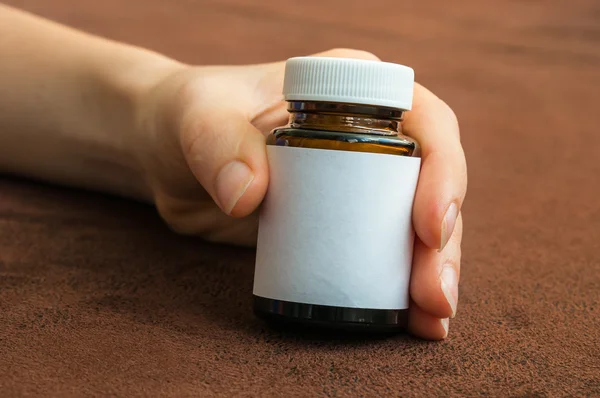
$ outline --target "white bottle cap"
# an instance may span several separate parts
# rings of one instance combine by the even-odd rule
[[[319,57],[298,57],[287,60],[286,65],[283,93],[286,101],[318,101],[359,104],[364,104],[410,110],[412,105],[414,82],[414,72],[412,68],[397,64],[376,61],[341,58]]]

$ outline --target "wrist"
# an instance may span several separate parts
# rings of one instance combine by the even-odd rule
[[[137,154],[144,145],[143,139],[135,136],[139,100],[149,88],[179,66],[177,62],[151,52],[90,35],[14,10],[0,11],[0,35],[2,43],[0,47],[0,145],[0,172],[26,176],[50,182],[144,199],[148,198],[144,172]]]
[[[107,170],[110,188],[113,192],[145,201],[153,200],[151,176],[147,167],[147,159],[155,149],[152,142],[152,138],[148,123],[147,101],[156,86],[170,75],[185,67],[178,62],[156,53],[134,47],[119,45],[110,49],[110,57],[113,61],[110,65],[110,69],[105,69],[106,63],[97,62],[92,63],[91,84],[98,93],[99,109],[102,114],[98,115],[102,131],[107,142],[107,152],[99,155],[102,163],[115,166]]]

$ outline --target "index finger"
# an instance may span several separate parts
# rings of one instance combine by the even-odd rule
[[[416,232],[422,242],[432,249],[442,249],[450,238],[466,193],[467,183],[466,161],[460,140],[459,128],[456,116],[449,106],[431,92],[419,84],[415,84],[413,107],[402,123],[403,133],[417,140],[421,148],[422,166],[413,209],[413,221]]]

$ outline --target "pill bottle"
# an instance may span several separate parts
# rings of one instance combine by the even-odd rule
[[[297,323],[318,327],[392,332],[406,327],[414,236],[411,214],[420,168],[419,146],[416,141],[402,134],[401,128],[404,113],[411,109],[414,83],[414,71],[407,66],[377,61],[320,57],[290,58],[286,63],[283,93],[290,113],[289,124],[273,131],[267,138],[267,153],[270,171],[269,188],[260,210],[254,288],[254,312],[259,316],[274,322]]]

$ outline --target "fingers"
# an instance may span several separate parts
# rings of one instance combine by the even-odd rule
[[[266,156],[265,140],[263,134],[250,123],[247,118],[236,109],[224,107],[223,103],[202,101],[200,95],[196,101],[191,101],[180,122],[181,142],[184,155],[193,174],[225,214],[237,217],[247,216],[256,209],[264,197],[268,182],[268,166]]]
[[[458,299],[458,285],[460,274],[461,244],[462,234],[462,218],[459,214],[454,231],[448,243],[442,252],[428,247],[418,239],[415,245],[410,291],[412,303],[409,313],[409,325],[412,333],[421,337],[429,339],[441,339],[447,336],[449,323],[447,318],[453,318],[456,314]]]
[[[458,300],[458,285],[460,274],[461,246],[462,232],[462,217],[459,215],[452,237],[442,252],[438,251],[427,246],[420,240],[416,240],[413,261],[413,268],[411,278],[410,294],[412,299],[421,309],[438,318],[454,317],[456,313]]]
[[[227,242],[234,242],[239,246],[256,247],[258,213],[254,213],[242,219],[235,219],[224,214],[221,210],[205,200],[182,199],[166,196],[157,197],[157,208],[164,219],[168,221],[169,227],[176,232],[183,235],[198,236],[208,241],[220,243]]]
[[[444,338],[448,331],[448,319],[456,314],[458,295],[458,284],[460,268],[460,246],[462,235],[462,221],[460,211],[466,192],[467,184],[466,163],[460,140],[458,124],[455,115],[447,105],[424,87],[415,84],[414,109],[408,113],[403,125],[404,132],[418,141],[421,147],[422,166],[413,209],[413,222],[418,238],[415,245],[411,283],[411,295],[414,305],[410,312],[410,327],[413,333],[425,338],[437,339]]]
[[[442,318],[442,319],[435,317],[423,310],[413,303],[412,302],[409,311],[409,317],[408,328],[409,332],[416,336],[430,340],[440,340],[446,338],[448,334],[449,322],[449,318]]]
[[[466,192],[467,184],[466,162],[460,140],[458,124],[455,115],[447,105],[432,93],[416,83],[415,88],[413,110],[407,113],[406,119],[403,123],[404,133],[414,138],[419,142],[422,152],[422,166],[413,209],[413,221],[416,233],[423,243],[430,248],[441,249],[446,245],[452,234]]]

